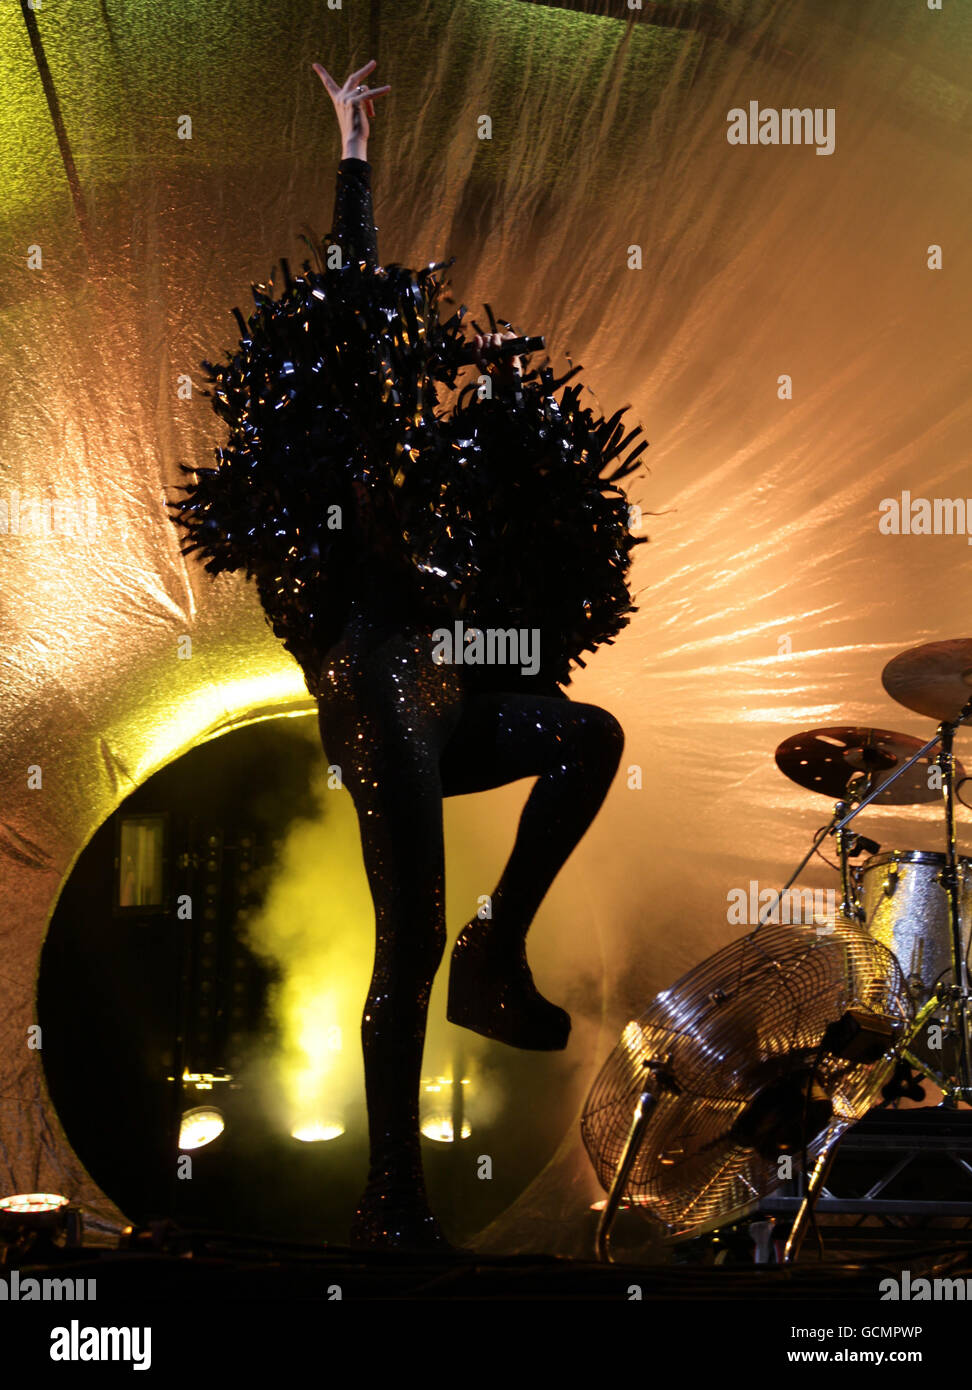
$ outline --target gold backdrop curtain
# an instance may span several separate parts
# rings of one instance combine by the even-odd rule
[[[626,633],[577,676],[572,694],[610,707],[628,732],[623,775],[541,913],[530,942],[537,975],[551,997],[576,1000],[562,1144],[556,1159],[482,1242],[506,1249],[570,1248],[584,1208],[598,1193],[576,1133],[582,1096],[622,1025],[661,987],[739,932],[726,921],[727,892],[752,880],[778,885],[828,810],[775,771],[772,749],[795,731],[824,724],[870,724],[928,736],[932,728],[883,695],[879,671],[893,653],[927,639],[967,636],[967,536],[885,536],[877,528],[884,497],[964,498],[968,488],[970,16],[956,3],[933,9],[904,0],[754,0],[633,9],[620,0],[604,16],[515,0],[402,0],[331,8],[322,1],[27,0],[0,8],[3,417],[0,421],[0,586],[3,628],[0,849],[4,911],[0,1037],[0,1188],[68,1191],[107,1221],[121,1218],[72,1155],[45,1093],[39,1053],[29,1048],[39,950],[60,887],[88,838],[136,784],[211,732],[263,713],[308,707],[304,684],[239,575],[212,581],[181,555],[161,505],[182,461],[208,464],[220,431],[201,390],[200,358],[219,358],[235,337],[230,311],[284,254],[297,266],[307,253],[299,233],[329,227],[338,143],[330,107],[310,65],[316,59],[341,76],[374,55],[393,92],[381,102],[370,150],[382,257],[420,264],[455,254],[453,293],[476,311],[485,299],[522,332],[545,334],[558,369],[578,361],[605,414],[628,402],[653,444],[631,497],[651,513],[633,576],[640,609]],[[836,149],[728,144],[727,112],[747,105],[834,109]],[[480,836],[501,862],[524,786],[447,808],[447,851]],[[871,817],[885,846],[937,848],[934,811]],[[45,498],[62,510],[53,534],[41,534]],[[462,850],[462,888],[479,882]]]

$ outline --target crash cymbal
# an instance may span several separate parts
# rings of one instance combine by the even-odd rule
[[[886,665],[882,673],[882,682],[886,690],[895,701],[910,709],[939,721],[955,720],[963,706],[972,696],[972,639],[954,639],[924,644],[900,653]]]
[[[862,796],[877,786],[922,747],[925,741],[905,734],[870,728],[839,726],[818,729],[795,735],[781,743],[775,753],[777,764],[788,777],[802,786],[825,795],[832,800],[845,799],[850,789]],[[929,787],[928,768],[937,753],[933,750],[875,799],[877,804],[900,805],[934,801],[942,797],[940,786]],[[964,777],[964,771],[956,762],[956,778]],[[872,781],[866,782],[866,773],[872,773]]]

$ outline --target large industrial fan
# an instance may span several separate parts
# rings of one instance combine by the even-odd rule
[[[860,929],[839,918],[825,928],[766,925],[717,952],[660,995],[640,1018],[629,1023],[592,1087],[582,1118],[582,1136],[600,1181],[609,1194],[598,1235],[599,1253],[605,1254],[611,1221],[623,1197],[640,1206],[673,1238],[696,1234],[734,1220],[779,1184],[797,1163],[817,1158],[871,1108],[894,1067],[897,1048],[914,1010],[895,955]]]

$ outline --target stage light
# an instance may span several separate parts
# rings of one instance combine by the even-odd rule
[[[23,1214],[46,1213],[57,1211],[68,1203],[69,1199],[58,1194],[42,1193],[12,1195],[0,1200],[0,1213]]]
[[[334,1139],[345,1133],[345,1127],[338,1123],[325,1124],[320,1122],[315,1122],[307,1124],[296,1126],[291,1130],[291,1137],[305,1143],[321,1142]]]
[[[25,1249],[48,1244],[67,1229],[70,1203],[68,1198],[59,1194],[45,1193],[14,1194],[0,1200],[0,1240],[10,1244],[16,1244]]]
[[[232,1083],[234,1079],[232,1074],[225,1072],[191,1072],[187,1069],[183,1071],[182,1080],[185,1086],[191,1085],[197,1090],[211,1090],[214,1084]]]
[[[464,1093],[453,1094],[453,1079],[444,1077],[437,1077],[423,1082],[424,1116],[419,1129],[423,1136],[438,1143],[453,1143],[456,1136],[456,1121],[459,1120],[459,1138],[464,1139],[471,1137],[471,1128],[463,1113],[465,1097]],[[468,1078],[464,1078],[459,1082],[460,1088],[470,1085]]]
[[[222,1113],[214,1107],[197,1107],[183,1112],[180,1128],[179,1145],[180,1150],[189,1150],[201,1148],[216,1139],[224,1130],[224,1121]]]
[[[422,1135],[436,1142],[445,1143],[454,1142],[454,1132],[452,1120],[446,1116],[428,1119],[421,1127]],[[461,1138],[465,1139],[471,1136],[471,1128],[468,1122],[463,1121],[461,1128]]]

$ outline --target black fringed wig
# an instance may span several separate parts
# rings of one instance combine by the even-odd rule
[[[514,387],[492,381],[492,396],[482,396],[478,379],[455,395],[466,305],[443,320],[438,304],[452,304],[438,275],[452,260],[417,271],[396,263],[380,267],[332,253],[338,242],[328,233],[295,278],[284,259],[281,297],[273,299],[272,284],[251,286],[256,307],[247,322],[236,308],[240,342],[222,365],[204,362],[213,408],[230,429],[214,468],[179,468],[193,477],[180,501],[166,503],[184,534],[183,553],[199,552],[210,574],[241,570],[255,582],[272,630],[301,665],[309,691],[315,696],[322,658],[341,633],[356,583],[369,567],[412,586],[425,611],[469,628],[539,629],[543,677],[562,686],[570,682],[570,666],[621,631],[633,611],[627,580],[634,545],[622,481],[638,467],[640,425],[625,435],[621,409],[608,420],[579,405],[581,385],[565,386],[582,368],[555,379],[550,365],[526,373]],[[451,411],[441,409],[438,388],[446,386],[456,399]]]

